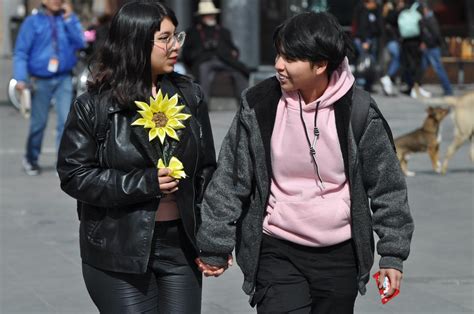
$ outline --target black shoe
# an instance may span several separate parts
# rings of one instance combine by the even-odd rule
[[[22,162],[23,168],[26,174],[30,176],[34,176],[39,175],[41,170],[38,164],[33,164],[29,162],[25,157]]]

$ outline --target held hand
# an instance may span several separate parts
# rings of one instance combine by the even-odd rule
[[[362,48],[367,51],[369,50],[370,46],[371,45],[367,42],[365,42],[362,44]]]
[[[169,194],[173,193],[178,190],[178,185],[179,181],[174,178],[169,176],[171,172],[171,170],[167,168],[162,168],[158,170],[158,179],[160,191],[164,194]]]
[[[233,259],[231,254],[229,254],[227,262],[227,265],[223,266],[216,266],[207,264],[203,262],[200,258],[196,258],[195,261],[198,266],[198,269],[207,277],[213,276],[216,277],[220,276],[228,267],[233,265]]]
[[[381,268],[380,271],[378,286],[379,290],[383,288],[384,277],[388,277],[390,284],[390,290],[387,292],[386,297],[388,297],[392,295],[395,291],[396,290],[400,290],[401,282],[403,276],[401,272],[399,270],[395,269]]]

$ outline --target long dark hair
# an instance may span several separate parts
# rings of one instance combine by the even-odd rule
[[[344,57],[353,53],[353,48],[350,40],[334,16],[326,12],[317,13],[311,12],[307,12],[294,16],[278,26],[274,33],[273,38],[274,45],[278,54],[290,60],[295,60],[308,61],[314,64],[321,61],[328,61],[327,72],[329,76],[340,64],[344,59]]]
[[[151,54],[155,32],[160,30],[161,21],[168,17],[176,27],[178,22],[173,11],[164,5],[155,1],[142,0],[130,2],[124,5],[112,19],[109,32],[104,44],[91,63],[92,78],[88,83],[88,92],[99,93],[106,90],[111,90],[111,97],[121,106],[127,108],[134,108],[134,100],[146,101],[151,93],[152,82],[151,71]]]

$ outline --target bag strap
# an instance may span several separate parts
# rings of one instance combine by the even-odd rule
[[[359,146],[359,143],[362,136],[367,119],[369,110],[371,103],[371,99],[370,94],[366,91],[354,86],[353,90],[352,101],[351,120],[352,128],[357,147]],[[388,123],[377,106],[374,104],[373,108],[377,113],[381,119],[384,127],[391,143],[393,149],[396,150],[392,133]]]
[[[364,90],[361,89],[354,85],[353,91],[352,98],[351,123],[354,136],[357,146],[358,146],[363,133],[367,118],[371,100],[370,98],[370,94]]]

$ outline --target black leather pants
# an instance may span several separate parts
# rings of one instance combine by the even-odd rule
[[[186,236],[179,220],[171,222],[158,222],[155,227],[153,247],[147,273],[143,274],[127,274],[101,270],[83,263],[83,275],[87,289],[93,301],[101,313],[201,313],[201,299],[202,277],[194,262],[196,253]]]

